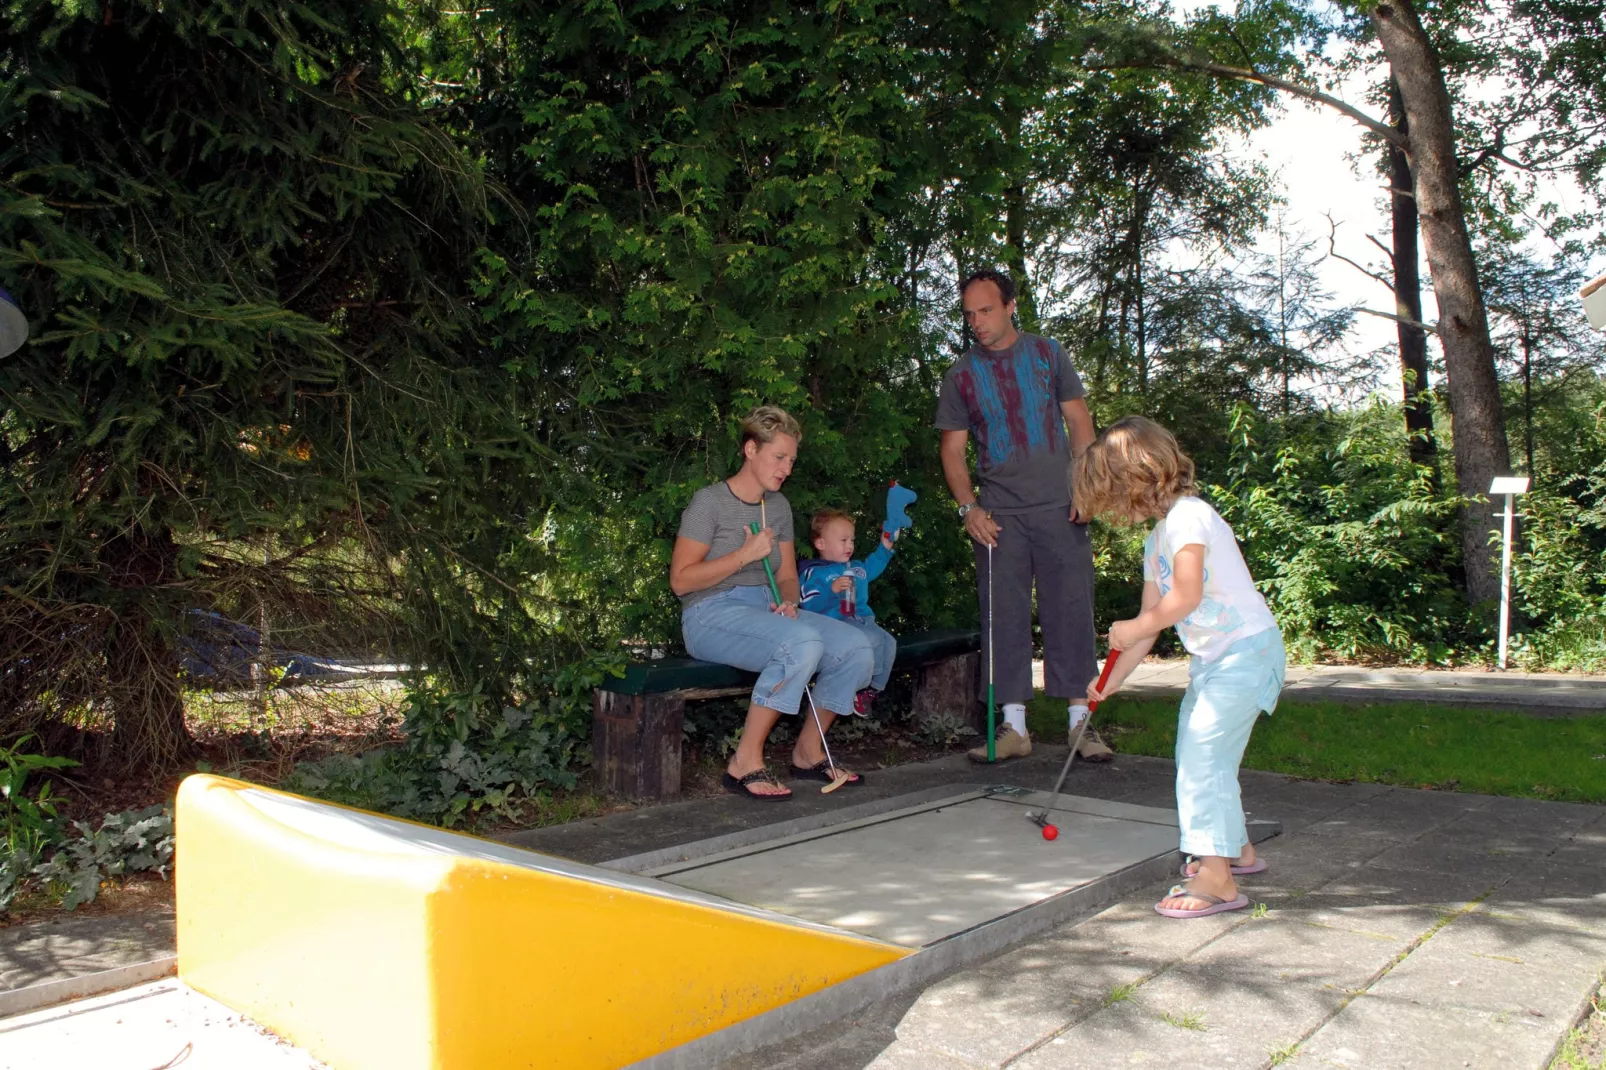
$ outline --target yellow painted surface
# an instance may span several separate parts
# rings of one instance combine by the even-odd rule
[[[748,910],[722,908],[681,889],[207,775],[195,775],[181,785],[176,814],[179,972],[181,979],[312,1052],[337,1070],[496,1070],[542,1066],[575,1070],[624,1066],[905,956],[905,949]]]

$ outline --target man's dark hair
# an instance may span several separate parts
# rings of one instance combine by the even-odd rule
[[[1011,278],[1005,273],[992,269],[981,269],[973,272],[964,278],[959,287],[959,291],[961,298],[972,284],[985,281],[994,283],[999,289],[1003,301],[1006,305],[1016,299],[1015,286]]]

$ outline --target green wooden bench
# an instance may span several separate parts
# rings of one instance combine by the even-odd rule
[[[636,798],[668,798],[680,793],[682,729],[686,702],[748,694],[758,678],[756,673],[688,658],[666,658],[629,664],[623,677],[606,682],[594,692],[594,765],[601,789]],[[944,629],[900,636],[894,671],[914,673],[913,716],[918,720],[943,712],[959,716],[978,729],[983,715],[978,697],[980,666],[980,632],[975,629]]]

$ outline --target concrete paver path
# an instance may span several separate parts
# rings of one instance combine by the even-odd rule
[[[889,1001],[850,1021],[728,1064],[728,1070],[853,1068],[942,1070],[1176,1067],[1519,1068],[1544,1068],[1577,1020],[1606,965],[1606,808],[1364,785],[1328,785],[1251,772],[1243,774],[1246,807],[1284,822],[1285,834],[1262,845],[1270,871],[1240,880],[1259,909],[1184,921],[1161,918],[1151,908],[1166,888],[1152,889],[914,994]],[[1075,791],[1149,805],[1167,805],[1174,766],[1162,760],[1121,757],[1111,767],[1079,769]]]

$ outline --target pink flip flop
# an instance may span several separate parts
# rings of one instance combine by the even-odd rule
[[[1245,908],[1249,903],[1248,897],[1241,893],[1234,899],[1229,901],[1205,893],[1193,892],[1179,884],[1172,887],[1165,898],[1184,896],[1204,901],[1210,905],[1196,909],[1188,909],[1165,907],[1158,903],[1153,907],[1157,913],[1170,918],[1197,918]]]
[[[1235,876],[1257,874],[1267,870],[1269,866],[1264,857],[1258,857],[1253,864],[1246,866],[1232,865],[1229,871]],[[1196,875],[1187,868],[1200,860],[1196,857],[1190,855],[1185,857],[1179,873],[1186,878],[1191,878]]]

